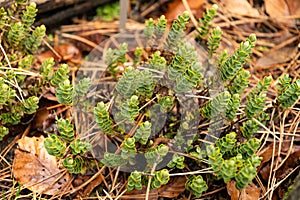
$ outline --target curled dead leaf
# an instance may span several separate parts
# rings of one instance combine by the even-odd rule
[[[264,66],[268,66],[276,64],[278,64],[286,62],[290,60],[296,55],[298,51],[298,47],[296,46],[288,46],[270,52],[265,54],[265,55],[258,59],[256,63],[256,66],[260,67]]]
[[[136,200],[145,199],[146,195],[146,186],[143,186],[142,190],[134,190],[125,192],[125,194],[121,196],[120,200],[125,200],[129,199],[132,200]],[[157,189],[152,189],[154,190],[150,190],[149,194],[149,198],[147,199],[152,200],[157,200],[159,198]]]
[[[235,181],[231,180],[233,181],[228,182],[226,186],[228,194],[231,196],[231,200],[255,200],[259,199],[259,198],[261,194],[261,188],[259,188],[253,183],[252,182],[245,187],[244,189],[240,190],[236,189],[235,185]]]
[[[49,58],[53,57],[55,60],[60,62],[63,61],[65,62],[70,61],[72,62],[77,61],[81,59],[82,55],[78,48],[72,44],[68,43],[69,44],[65,44],[55,47],[54,46],[54,50],[58,53],[60,57],[51,50],[45,52],[37,56],[37,59],[41,62],[43,62]]]
[[[181,0],[175,0],[168,4],[168,12],[166,12],[166,18],[170,21],[171,21],[178,18],[177,17],[178,15],[183,13],[186,9],[184,6],[184,5]],[[203,12],[204,9],[202,7],[206,0],[187,0],[187,2],[193,14],[196,18],[200,18],[202,16]]]
[[[158,188],[158,191],[159,197],[171,198],[175,198],[181,194],[185,189],[185,185],[186,181],[187,180],[185,176],[179,176],[177,177],[171,178],[168,184],[161,186],[163,187]]]
[[[57,161],[55,157],[48,154],[48,153],[44,146],[44,136],[38,137],[27,137],[21,138],[18,142],[18,148],[15,149],[15,155],[13,165],[13,174],[17,181],[23,186],[29,189],[34,192],[51,195],[54,195],[61,191],[66,189],[70,178],[59,169]]]
[[[248,16],[256,17],[260,16],[260,15],[257,9],[253,8],[247,0],[234,0],[236,1],[228,0],[223,0],[222,2],[225,8],[231,13],[235,15]]]
[[[265,0],[265,3],[266,11],[269,15],[272,18],[287,25],[292,26],[295,24],[295,20],[286,18],[284,17],[292,16],[294,15],[299,17],[300,15],[300,1],[298,0]]]

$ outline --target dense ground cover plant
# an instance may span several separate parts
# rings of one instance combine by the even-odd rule
[[[268,89],[273,80],[271,76],[264,77],[243,100],[240,95],[249,87],[250,79],[250,73],[244,67],[256,42],[256,37],[252,33],[231,56],[225,51],[217,54],[221,42],[222,30],[218,27],[210,30],[211,22],[218,8],[214,5],[199,22],[197,39],[199,43],[206,43],[208,61],[206,64],[199,61],[194,47],[183,37],[186,26],[189,21],[188,13],[179,16],[172,24],[166,38],[161,37],[166,30],[166,20],[163,16],[157,20],[149,19],[145,24],[144,36],[148,46],[135,48],[133,65],[126,68],[120,79],[118,79],[112,103],[99,102],[94,111],[95,120],[100,128],[105,134],[123,139],[119,146],[119,151],[113,152],[106,152],[101,162],[105,165],[110,167],[135,166],[138,161],[137,156],[143,153],[147,164],[138,170],[131,173],[128,179],[128,190],[141,189],[143,184],[150,188],[156,188],[168,182],[169,170],[174,169],[186,171],[187,168],[197,170],[205,165],[212,170],[216,179],[223,179],[225,184],[234,179],[237,189],[242,189],[253,180],[256,175],[256,170],[262,159],[255,154],[262,144],[260,139],[254,138],[257,131],[270,120],[267,102]],[[278,90],[278,96],[272,103],[271,107],[275,109],[287,109],[299,99],[299,91],[298,80],[291,82],[287,75],[280,79]],[[127,44],[123,43],[119,49],[109,49],[106,61],[110,75],[116,75],[116,70],[126,62],[125,55]],[[209,176],[202,177],[196,173],[187,180],[186,189],[192,191],[197,198],[208,189]],[[199,100],[197,104],[198,109],[186,111],[179,116],[177,115],[185,98],[189,95],[193,95],[199,98],[203,95],[208,95],[219,87],[222,85],[222,90],[208,100]],[[157,116],[162,113],[167,113],[171,116],[159,132],[155,132]],[[203,145],[203,131],[221,138],[207,141],[213,143],[209,145]],[[217,75],[205,76],[203,72],[213,66],[216,66]],[[169,52],[166,53],[158,48],[149,51],[152,47],[158,44],[163,44],[162,49],[166,46]],[[156,170],[157,165],[167,161],[168,163],[163,170]],[[166,139],[169,143],[155,143],[157,136]],[[198,125],[210,121],[210,126],[204,130]],[[187,152],[191,157],[182,155],[182,151]],[[152,177],[145,175],[152,172]],[[195,129],[197,133],[189,131]],[[181,125],[174,126],[176,122]]]
[[[1,8],[1,16],[0,24],[3,28],[1,46],[8,57],[2,56],[1,65],[4,75],[0,77],[1,91],[1,124],[18,124],[24,114],[32,114],[38,109],[38,100],[36,96],[44,86],[56,87],[56,95],[58,102],[70,106],[82,106],[94,116],[94,120],[103,133],[118,145],[117,151],[105,153],[99,164],[109,167],[134,168],[130,174],[128,172],[127,190],[140,190],[145,186],[152,190],[167,184],[173,172],[190,173],[185,185],[187,190],[199,198],[208,188],[208,183],[220,178],[226,183],[234,179],[237,189],[242,189],[253,180],[262,159],[255,154],[261,145],[261,139],[257,139],[257,132],[263,126],[268,124],[270,119],[270,108],[277,110],[287,109],[298,100],[300,93],[300,80],[292,81],[288,74],[281,77],[277,86],[278,96],[267,103],[268,97],[268,89],[272,82],[272,76],[266,76],[253,87],[245,99],[240,98],[242,93],[250,87],[250,72],[244,67],[256,41],[255,35],[250,35],[231,55],[224,51],[220,53],[219,48],[222,38],[222,30],[218,27],[211,29],[211,21],[216,13],[217,6],[213,6],[199,21],[197,43],[205,44],[208,60],[204,62],[200,61],[195,47],[183,37],[186,26],[189,22],[189,16],[186,11],[173,22],[169,32],[165,29],[167,22],[164,15],[157,20],[149,19],[146,23],[144,34],[147,46],[136,48],[133,53],[128,51],[126,42],[117,49],[109,49],[106,53],[105,62],[108,68],[107,76],[115,76],[117,83],[111,102],[98,102],[94,108],[85,103],[85,96],[89,91],[91,80],[85,77],[75,86],[70,82],[68,65],[62,64],[57,71],[53,71],[54,62],[52,58],[42,63],[38,77],[42,81],[32,88],[22,88],[22,84],[30,74],[28,70],[33,62],[31,54],[35,52],[45,34],[45,26],[32,27],[36,13],[35,3],[25,7],[23,1],[17,1],[8,12]],[[83,174],[94,164],[94,160],[86,159],[85,155],[92,148],[90,144],[82,140],[76,135],[72,119],[56,119],[58,134],[49,133],[49,137],[45,141],[45,146],[49,154],[57,157],[71,174]],[[124,67],[130,52],[134,57],[131,63],[119,77],[119,66]],[[8,133],[8,128],[0,126],[0,140]],[[205,168],[212,171],[200,176],[197,171]],[[162,116],[166,116],[163,127],[158,127]],[[213,76],[204,72],[213,69],[217,70]],[[147,164],[137,166],[140,159]],[[200,126],[208,122],[210,126]],[[164,45],[156,48],[157,43]],[[15,48],[8,48],[9,44]]]
[[[0,25],[1,29],[0,33],[1,37],[0,46],[1,50],[0,65],[1,74],[0,81],[0,106],[1,110],[0,118],[1,122],[0,127],[0,140],[9,133],[9,127],[20,123],[23,116],[35,113],[38,108],[39,99],[37,96],[41,90],[41,85],[36,81],[33,85],[28,87],[27,80],[28,77],[36,77],[38,80],[39,74],[31,71],[31,68],[34,61],[33,55],[38,49],[45,34],[46,29],[44,25],[39,26],[35,28],[32,27],[37,13],[36,4],[34,3],[27,5],[27,1],[15,1],[9,9],[0,8]]]
[[[236,189],[242,189],[256,177],[256,170],[262,159],[255,154],[262,142],[254,136],[261,127],[267,124],[270,118],[266,101],[268,89],[272,82],[272,76],[266,76],[254,87],[245,99],[241,99],[241,94],[249,87],[250,79],[250,73],[244,67],[256,42],[256,37],[252,33],[231,56],[225,51],[217,54],[221,42],[222,30],[218,27],[211,30],[211,22],[218,8],[214,5],[199,22],[197,39],[199,43],[206,43],[207,56],[208,60],[206,64],[199,61],[195,47],[184,38],[184,31],[189,20],[189,16],[186,11],[173,22],[166,38],[162,37],[166,31],[166,20],[163,15],[156,21],[149,19],[146,23],[144,34],[147,46],[135,48],[132,66],[127,67],[117,82],[112,100],[108,103],[99,101],[93,109],[94,120],[102,132],[112,138],[120,138],[114,142],[119,143],[118,150],[114,152],[105,152],[101,163],[108,167],[120,167],[124,169],[134,165],[135,170],[129,175],[127,189],[131,190],[135,189],[140,190],[145,185],[149,189],[154,189],[168,183],[170,176],[169,170],[182,170],[183,174],[188,168],[197,171],[205,166],[213,171],[214,179],[222,179],[226,184],[233,179],[236,183]],[[84,173],[86,168],[82,156],[90,147],[88,143],[83,143],[78,139],[74,140],[74,136],[62,133],[58,137],[53,135],[45,141],[46,147],[51,155],[64,158],[63,165],[72,173]],[[91,83],[90,79],[84,79],[74,88],[68,79],[66,66],[62,66],[55,74],[59,76],[60,83],[56,82],[56,78],[52,79],[52,84],[57,86],[57,97],[59,102],[68,105],[74,105],[87,92]],[[278,97],[273,101],[271,106],[276,109],[287,109],[298,100],[300,90],[298,80],[292,82],[287,74],[278,83]],[[117,49],[110,49],[106,52],[105,63],[108,67],[108,74],[117,78],[119,66],[123,66],[127,61],[128,45],[124,43]],[[186,182],[186,189],[192,192],[195,196],[199,197],[208,189],[207,182],[214,180],[207,176],[198,175],[196,171]],[[165,114],[169,115],[162,129],[157,129],[159,117]],[[190,95],[196,96],[196,109],[190,109],[190,102],[186,99]],[[163,44],[169,52],[160,51],[159,48],[151,49],[158,42]],[[217,72],[213,75],[204,75],[204,71],[214,66]],[[207,100],[202,100],[201,96],[208,96],[221,86],[221,90]],[[207,139],[208,145],[203,142],[206,134],[211,135],[220,139]],[[73,130],[69,123],[59,123],[67,130]],[[199,124],[210,122],[210,126],[201,129]],[[71,143],[71,151],[66,155],[66,144]],[[147,164],[137,166],[141,159]],[[157,142],[158,138],[168,142]],[[156,169],[161,163],[162,169]],[[186,110],[181,108],[187,106]]]

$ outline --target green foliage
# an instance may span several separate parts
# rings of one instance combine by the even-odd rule
[[[25,35],[25,31],[23,26],[21,22],[11,23],[11,28],[8,33],[8,40],[10,44],[16,48],[18,48],[20,42],[24,39]]]
[[[62,64],[60,67],[53,75],[50,82],[53,86],[59,86],[60,83],[63,82],[68,79],[69,68],[67,64]]]
[[[25,26],[29,27],[34,23],[36,15],[38,10],[36,8],[36,3],[32,2],[33,3],[29,3],[31,4],[25,7],[27,8],[23,11],[22,20]]]
[[[243,126],[240,127],[240,129],[242,133],[243,137],[248,138],[249,138],[259,130],[259,126],[257,122],[253,119],[251,119],[247,120],[244,124],[243,122]]]
[[[39,100],[39,98],[35,96],[30,96],[32,97],[27,98],[24,103],[23,105],[23,109],[24,113],[28,114],[32,114],[36,112],[36,110],[40,107],[38,106]]]
[[[280,83],[282,88],[284,87],[284,89],[282,89],[281,93],[277,100],[279,104],[280,105],[285,109],[286,109],[294,105],[297,100],[299,99],[300,93],[300,79],[297,79],[296,81],[287,86],[284,85],[283,81]]]
[[[6,25],[7,13],[3,7],[1,7],[0,10],[0,26],[1,30],[3,27],[4,29],[5,23]]]
[[[48,58],[48,59],[44,61],[41,65],[40,69],[40,73],[42,76],[43,81],[45,82],[49,82],[51,80],[52,76],[53,69],[52,69],[55,64],[54,59],[55,58]]]
[[[211,26],[211,22],[215,16],[217,11],[218,7],[215,3],[210,9],[206,9],[206,14],[205,12],[202,19],[199,19],[199,21],[197,29],[198,33],[197,37],[198,37],[203,40],[205,39],[209,32],[209,30]]]
[[[131,97],[139,86],[137,81],[135,80],[138,80],[139,73],[140,72],[132,67],[129,67],[125,69],[125,71],[122,76],[119,80],[115,88],[118,93],[125,99],[127,99]]]
[[[1,108],[5,105],[7,105],[9,101],[15,97],[15,90],[14,90],[7,84],[5,82],[4,78],[0,77],[0,108]]]
[[[170,178],[169,173],[170,172],[166,169],[162,169],[162,170],[154,172],[153,181],[152,179],[151,185],[151,189],[154,189],[159,188],[163,185],[167,184]]]
[[[189,153],[190,155],[198,159],[198,160],[203,159],[203,158],[205,154],[205,150],[201,150],[201,149],[202,148],[198,147],[197,146],[196,151],[193,151]]]
[[[135,189],[137,190],[141,190],[142,188],[142,181],[141,174],[142,176],[141,172],[135,171],[133,172],[131,172],[130,177],[129,175],[127,186],[127,190],[130,191]]]
[[[263,81],[260,81],[258,84],[251,92],[247,97],[247,104],[245,109],[246,115],[249,119],[252,117],[253,117],[260,114],[263,110],[265,106],[266,97],[266,93],[268,86],[270,86],[272,79],[272,77],[264,77]]]
[[[136,47],[135,51],[134,52],[134,57],[135,55],[134,60],[134,66],[138,65],[141,61],[142,56],[143,52],[143,48],[141,47]]]
[[[41,45],[42,41],[46,34],[46,27],[44,25],[40,25],[42,26],[36,27],[36,28],[29,37],[25,38],[25,44],[24,44],[27,51],[31,53],[36,53],[38,49],[39,46]]]
[[[113,21],[113,20],[118,18],[119,16],[119,11],[120,7],[119,2],[115,2],[113,3],[109,3],[103,6],[97,8],[96,11],[97,14],[96,15],[102,19],[100,20],[107,21]]]
[[[207,146],[207,152],[208,160],[212,168],[218,179],[219,178],[223,175],[222,174],[221,167],[224,161],[223,156],[221,152],[219,147]]]
[[[215,54],[217,49],[219,48],[221,41],[222,32],[220,28],[221,27],[216,27],[212,32],[209,38],[207,43],[208,49],[208,53],[211,58],[214,54]]]
[[[236,140],[236,133],[233,132],[221,138],[216,141],[216,146],[207,146],[207,150],[208,160],[214,172],[218,178],[222,178],[226,184],[231,180],[235,178],[237,188],[240,189],[252,181],[252,180],[256,174],[256,169],[260,164],[262,158],[258,157],[255,153],[260,146],[260,141],[255,138],[250,139],[245,143],[235,146]],[[246,170],[247,166],[251,168],[250,170]]]
[[[56,89],[56,93],[57,101],[62,104],[69,105],[73,105],[74,91],[73,85],[72,85],[68,79],[67,79],[60,83]]]
[[[44,146],[49,154],[61,159],[66,156],[62,161],[63,166],[67,169],[69,173],[78,174],[80,173],[83,174],[86,172],[87,167],[91,166],[92,160],[85,159],[82,157],[85,153],[91,149],[91,143],[82,141],[79,138],[75,140],[74,131],[74,127],[68,119],[64,119],[60,118],[62,119],[57,119],[57,125],[59,136],[53,134],[46,138],[44,142]],[[68,149],[66,148],[66,144],[70,144]]]
[[[246,41],[241,43],[239,47],[234,53],[234,55],[233,55],[223,63],[221,64],[219,68],[221,75],[223,81],[232,80],[242,67],[245,63],[250,54],[252,49],[255,45],[256,40],[256,36],[253,34],[251,34],[246,40]]]
[[[232,150],[234,147],[237,140],[236,139],[236,133],[234,132],[232,132],[228,134],[223,137],[218,139],[215,144],[217,145],[215,146],[219,148],[221,153],[223,154],[227,152]]]
[[[124,160],[127,160],[134,157],[137,151],[135,147],[135,138],[126,138],[123,143],[122,149],[121,156]]]
[[[126,60],[126,56],[128,45],[127,43],[122,43],[119,47],[119,49],[113,49],[109,48],[106,52],[105,61],[105,63],[108,67],[110,75],[115,76],[118,74],[117,67],[124,64]]]
[[[138,142],[142,144],[146,144],[151,133],[151,123],[148,121],[144,121],[146,122],[141,123],[135,133],[134,137],[136,142]]]
[[[175,167],[179,169],[183,169],[185,167],[184,164],[184,156],[181,156],[177,154],[173,154],[172,160],[169,162],[167,166],[170,168],[174,168]]]
[[[153,69],[160,71],[165,71],[166,69],[167,62],[165,58],[161,56],[161,52],[159,51],[157,51],[152,54],[151,53],[151,58],[149,60],[149,66]]]
[[[195,87],[201,85],[203,76],[201,72],[201,66],[200,62],[197,61],[197,52],[196,52],[194,47],[193,47],[188,43],[184,40],[182,41],[177,41],[179,47],[173,57],[168,69],[168,76],[170,79],[175,81],[175,84],[174,91],[178,93],[191,91],[193,87]]]
[[[154,32],[155,28],[155,24],[153,18],[149,18],[149,19],[145,21],[144,36],[147,40],[151,39],[152,36]]]
[[[229,101],[231,96],[229,92],[225,91],[220,93],[215,97],[206,103],[205,106],[200,109],[200,111],[203,117],[207,118],[211,118],[215,116],[219,115],[225,112]]]
[[[0,141],[2,141],[5,136],[9,134],[9,129],[3,126],[0,126]]]
[[[75,90],[75,94],[77,98],[81,98],[85,96],[87,92],[88,92],[92,82],[90,78],[85,78],[81,79],[78,83],[78,85],[76,85]]]
[[[163,35],[166,29],[167,25],[167,21],[164,15],[161,15],[159,19],[158,17],[157,24],[156,22],[154,31],[155,39],[157,39],[157,40],[161,38]]]
[[[62,118],[57,120],[57,125],[58,131],[60,135],[61,138],[68,143],[70,143],[75,139],[74,132],[74,127],[68,119],[64,119]]]
[[[70,145],[70,149],[72,154],[75,155],[79,154],[79,155],[83,156],[85,153],[91,149],[91,144],[88,142],[84,142],[79,139],[75,139]]]
[[[173,23],[166,39],[162,37],[166,28],[166,20],[163,16],[156,21],[152,19],[147,20],[144,35],[148,43],[145,48],[137,47],[135,49],[133,62],[128,58],[132,56],[132,51],[126,55],[127,47],[120,54],[120,49],[115,50],[109,49],[106,57],[106,64],[113,70],[125,62],[129,65],[118,80],[115,89],[109,110],[102,101],[94,108],[95,121],[103,132],[112,135],[108,136],[119,146],[117,153],[105,153],[101,163],[109,167],[123,167],[127,164],[133,165],[136,161],[132,158],[139,157],[138,153],[144,153],[147,164],[145,168],[146,172],[162,163],[163,158],[167,155],[170,147],[173,154],[172,160],[168,164],[168,168],[190,169],[197,165],[211,167],[214,176],[218,179],[223,179],[225,183],[235,179],[238,190],[242,188],[253,180],[256,174],[256,168],[260,165],[261,159],[255,154],[260,146],[260,141],[255,138],[251,138],[259,129],[261,123],[265,125],[269,120],[269,113],[271,109],[267,109],[266,103],[268,88],[271,84],[273,77],[266,77],[246,96],[246,100],[242,99],[249,84],[250,72],[243,68],[255,45],[256,37],[253,33],[245,41],[240,43],[239,48],[235,50],[233,55],[229,55],[226,50],[218,55],[222,32],[219,26],[210,32],[211,22],[216,13],[217,7],[215,4],[204,16],[199,25],[199,38],[206,41],[198,41],[202,44],[207,44],[208,54],[208,62],[201,62],[196,48],[182,37],[189,21],[189,16],[187,12],[179,16]],[[287,108],[297,101],[300,82],[296,81],[292,83],[290,78],[285,76],[279,80],[277,104]],[[164,168],[162,171],[154,172],[153,180],[148,178],[142,179],[142,173],[135,171],[129,176],[127,190],[140,189],[145,182],[151,180],[151,189],[158,188],[167,183],[169,172]],[[207,189],[207,185],[201,176],[191,176],[185,187],[198,197]],[[216,140],[215,144],[206,147],[206,152],[201,149],[203,138],[201,134],[208,134],[213,138],[220,134],[225,136]],[[208,77],[202,74],[202,70],[217,65],[217,72]],[[185,158],[185,154],[177,154],[173,152],[184,149],[193,157]],[[209,101],[205,101],[209,94],[215,94]],[[159,51],[159,47],[164,47],[168,51]],[[215,82],[220,81],[224,83],[222,87]],[[188,97],[194,97],[193,101],[188,101]],[[165,145],[165,141],[170,141],[169,145]],[[206,36],[211,32],[210,38]],[[286,102],[290,99],[292,103]],[[195,110],[193,106],[197,106]]]
[[[174,97],[168,96],[164,96],[162,97],[158,97],[158,103],[161,107],[161,111],[165,112],[172,108],[174,105]]]
[[[234,78],[231,82],[228,88],[232,95],[233,94],[242,94],[250,82],[249,80],[250,76],[250,72],[248,70],[242,69],[241,69]]]
[[[186,189],[190,191],[198,198],[200,198],[201,197],[203,192],[205,192],[208,188],[207,184],[206,183],[201,175],[196,176],[192,175],[192,177],[191,175],[185,185]]]
[[[240,98],[239,94],[233,94],[228,102],[226,110],[226,116],[229,120],[233,120],[236,115],[236,113],[240,105]]]
[[[139,95],[146,96],[147,98],[151,98],[153,94],[154,86],[153,77],[151,72],[146,70],[144,70],[139,72],[140,75],[138,81],[140,82],[136,93]]]
[[[235,180],[236,178],[236,188],[238,189],[242,189],[253,180],[256,175],[256,168],[248,164],[248,165],[243,166],[236,175]]]
[[[139,109],[138,105],[139,103],[138,96],[134,95],[133,96],[121,105],[121,109],[118,117],[119,117],[119,121],[121,121],[126,120],[124,121],[131,123],[129,122],[134,122],[135,118],[139,115]]]
[[[233,149],[231,153],[234,155],[240,154],[244,157],[242,158],[248,158],[252,156],[259,148],[261,144],[259,140],[256,138],[251,138],[245,143],[241,144]]]
[[[145,157],[147,161],[147,163],[152,164],[156,163],[160,163],[161,162],[163,157],[166,155],[167,155],[169,149],[168,146],[164,145],[165,144],[160,144],[160,145],[154,148],[152,148],[148,149],[145,153]]]
[[[113,123],[110,118],[108,113],[107,108],[103,102],[99,102],[95,108],[94,109],[94,117],[95,121],[100,128],[104,133],[111,134],[113,132],[112,127]]]
[[[84,167],[85,162],[84,162],[83,158],[79,157],[71,158],[73,157],[69,157],[65,159],[64,159],[62,163],[65,168],[70,172],[68,173],[79,174],[84,174],[86,170],[85,165]]]
[[[235,163],[235,159],[233,156],[233,158],[226,160],[223,161],[221,168],[222,173],[222,177],[225,183],[228,183],[231,179],[235,177],[238,167],[236,161]]]
[[[181,39],[183,35],[189,20],[190,19],[189,14],[186,10],[182,15],[178,15],[178,19],[174,20],[172,24],[171,29],[168,34],[167,40],[166,41],[168,48],[172,49],[176,47]]]
[[[105,152],[104,155],[103,159],[101,161],[105,166],[112,167],[121,167],[127,164],[127,161],[124,159],[123,159],[121,155],[116,155],[112,153]]]
[[[20,123],[22,115],[21,116],[20,110],[18,106],[13,106],[11,110],[13,111],[10,113],[2,113],[0,116],[0,117],[2,124],[7,124],[18,125],[16,124]]]
[[[53,134],[49,136],[51,137],[46,138],[44,142],[44,145],[46,149],[49,154],[55,156],[59,158],[62,158],[64,153],[65,153],[66,148],[65,144],[55,135]]]
[[[289,86],[292,80],[289,76],[288,74],[283,74],[282,78],[279,78],[278,81],[278,85],[276,87],[278,91],[278,95],[281,95]]]

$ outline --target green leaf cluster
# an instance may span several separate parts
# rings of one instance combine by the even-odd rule
[[[207,184],[206,183],[201,175],[197,175],[197,176],[191,175],[185,185],[186,189],[193,192],[194,195],[199,198],[200,197],[201,197],[203,192],[205,192],[208,188]]]
[[[208,160],[214,172],[218,178],[222,178],[226,184],[227,183],[234,178],[236,181],[236,186],[239,190],[243,188],[252,181],[256,174],[256,167],[259,166],[262,159],[255,154],[260,146],[260,141],[255,138],[250,139],[245,143],[236,146],[236,133],[232,132],[221,138],[216,141],[216,146],[208,146],[207,149]]]
[[[203,40],[205,39],[209,32],[209,30],[212,24],[211,23],[211,22],[215,16],[217,12],[218,7],[215,3],[210,9],[206,9],[206,13],[204,13],[203,18],[200,18],[199,21],[197,29],[198,33],[197,37]]]
[[[67,169],[69,173],[78,174],[84,174],[90,165],[92,161],[88,160],[83,157],[91,148],[91,144],[86,141],[81,141],[81,139],[75,137],[74,127],[69,119],[57,119],[57,127],[59,135],[53,134],[46,138],[44,142],[44,146],[49,154],[62,159],[63,166]],[[66,146],[69,145],[69,148]]]

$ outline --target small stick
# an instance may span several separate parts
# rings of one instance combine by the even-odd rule
[[[126,29],[127,14],[128,0],[120,0],[120,18],[119,31],[121,32]]]

